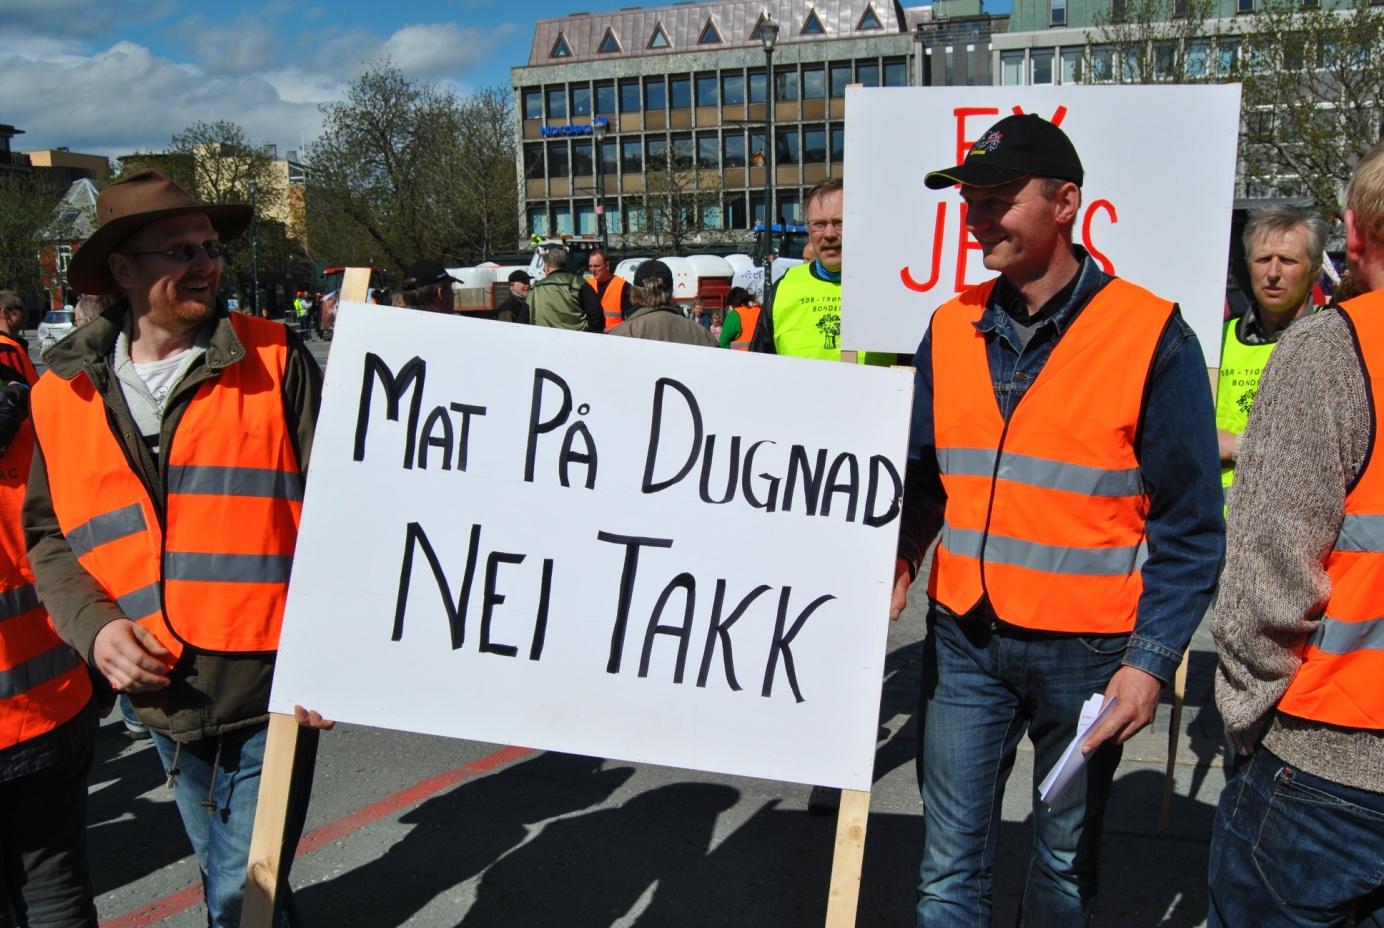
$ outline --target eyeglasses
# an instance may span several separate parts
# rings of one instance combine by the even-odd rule
[[[838,231],[843,231],[843,219],[836,219],[834,220],[818,220],[812,221],[809,225],[811,230],[815,232],[825,232],[830,225]]]
[[[222,242],[215,240],[209,240],[202,243],[185,242],[160,250],[128,251],[119,252],[128,255],[150,255],[161,256],[175,263],[184,264],[189,264],[196,260],[199,253],[205,253],[210,260],[214,261],[223,257],[226,250]]]

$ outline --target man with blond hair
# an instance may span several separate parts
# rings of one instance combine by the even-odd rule
[[[1384,143],[1362,157],[1346,192],[1346,249],[1355,296],[1293,326],[1280,342],[1264,373],[1241,449],[1228,515],[1227,556],[1213,626],[1219,652],[1215,697],[1236,755],[1236,768],[1222,793],[1213,831],[1209,864],[1210,926],[1376,925],[1384,918],[1384,740],[1384,608],[1384,458],[1375,447],[1384,364]]]

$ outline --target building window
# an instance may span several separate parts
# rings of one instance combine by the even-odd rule
[[[644,231],[646,227],[644,207],[636,204],[632,203],[626,208],[627,216],[627,231],[632,233]]]
[[[1007,86],[1018,86],[1024,84],[1023,77],[1024,51],[1002,51],[1001,56],[1001,84]]]
[[[603,115],[610,115],[616,113],[616,90],[613,83],[596,84],[595,91],[595,113]]]
[[[523,119],[528,120],[543,119],[543,96],[541,88],[525,88],[522,93]]]
[[[671,44],[660,22],[656,27],[649,40],[647,47],[649,49],[666,49],[671,48]]]
[[[1045,50],[1033,50],[1031,54],[1032,74],[1032,84],[1037,85],[1053,84],[1053,53],[1051,49]]]
[[[573,85],[570,91],[571,104],[570,113],[572,117],[589,116],[591,112],[591,91],[588,86],[580,85]]]
[[[767,87],[765,71],[749,71],[749,100],[751,104],[767,102]]]
[[[1237,13],[1250,13],[1254,11],[1254,4],[1253,0],[1237,0],[1236,5]]]
[[[714,106],[718,104],[719,81],[716,73],[703,73],[696,76],[695,81],[696,105],[700,107],[705,106]]]
[[[1155,77],[1160,80],[1171,80],[1175,72],[1177,64],[1176,46],[1170,42],[1158,42],[1153,45]]]
[[[1208,40],[1194,40],[1187,47],[1185,77],[1197,79],[1208,77],[1211,58],[1211,48]]]
[[[658,172],[668,169],[668,142],[666,136],[650,136],[645,138],[645,160],[649,172]]]
[[[540,179],[545,176],[542,144],[528,144],[523,147],[525,179]]]
[[[554,203],[552,208],[553,218],[553,235],[571,235],[573,232],[571,206],[568,202]]]
[[[750,143],[750,157],[749,162],[751,166],[758,167],[766,166],[767,158],[764,129],[750,131],[749,137]]]
[[[1083,76],[1083,63],[1085,50],[1081,47],[1062,48],[1060,53],[1061,61],[1060,80],[1062,84],[1078,84],[1082,82]]]
[[[546,102],[547,116],[548,120],[567,118],[567,95],[564,87],[549,87],[546,91]]]
[[[775,167],[787,165],[795,165],[800,162],[799,139],[799,133],[797,127],[776,130]]]
[[[798,97],[798,74],[796,66],[785,67],[775,71],[775,100],[782,102],[796,101]]]
[[[722,38],[714,23],[712,18],[709,16],[700,34],[698,41],[698,45],[717,44],[722,43]]]
[[[827,162],[826,129],[822,126],[803,127],[802,136],[802,163],[807,164],[822,164]]]
[[[1240,43],[1238,39],[1224,38],[1219,38],[1216,43],[1217,51],[1217,62],[1218,76],[1225,77],[1233,75],[1237,70],[1237,65]]]
[[[672,138],[671,146],[672,160],[673,167],[680,170],[691,169],[694,165],[694,152],[693,139],[690,134],[675,134]]]
[[[747,227],[746,205],[744,196],[739,194],[726,197],[724,203],[724,229],[741,229]]]
[[[590,177],[594,174],[593,165],[593,156],[592,143],[588,141],[572,141],[572,176]]]
[[[549,177],[558,178],[571,177],[568,145],[566,141],[548,142],[548,169]]]
[[[740,131],[728,131],[722,138],[722,162],[725,168],[743,168],[746,164],[745,135]]]
[[[884,28],[882,23],[874,9],[873,4],[869,4],[856,27],[856,31],[882,30]]]
[[[807,15],[800,30],[800,35],[825,35],[826,31],[816,14],[815,10],[810,10]]]
[[[620,112],[639,112],[641,108],[641,100],[639,79],[620,80],[619,86],[620,106]]]
[[[832,163],[844,163],[844,127],[840,124],[832,124],[830,128],[829,138],[830,146],[829,156]]]
[[[622,51],[621,47],[617,38],[611,29],[607,28],[606,32],[599,45],[597,51],[598,54],[615,54]]]
[[[1050,0],[1050,26],[1066,26],[1066,0]]]
[[[801,221],[799,198],[796,194],[789,194],[779,193],[775,200],[775,208],[777,217],[790,222]],[[786,257],[796,257],[790,255]]]
[[[760,42],[762,39],[762,27],[766,19],[765,14],[761,13],[752,30],[749,37],[749,41],[754,42]]]
[[[830,67],[830,93],[833,98],[844,98],[846,87],[851,83],[852,75],[852,66],[848,63],[833,63]]]
[[[880,83],[880,73],[878,61],[863,61],[856,64],[857,83],[867,87],[878,87]]]
[[[576,207],[576,233],[580,235],[595,235],[597,231],[594,204],[590,201],[579,201]]]
[[[908,86],[907,61],[900,59],[891,59],[884,62],[883,71],[883,85],[887,87],[895,87]]]
[[[627,138],[621,140],[621,167],[624,174],[637,174],[642,173],[643,143],[637,138]]]
[[[617,143],[612,139],[606,139],[601,141],[599,148],[600,166],[600,172],[606,176],[613,176],[617,170]]]
[[[564,36],[560,32],[550,51],[549,58],[565,58],[572,57],[572,51]]]
[[[826,74],[824,66],[818,65],[814,66],[804,66],[802,74],[802,90],[803,99],[807,100],[824,99],[826,94]]]
[[[618,201],[612,202],[608,200],[605,206],[605,221],[607,232],[617,234],[624,232],[622,225],[622,212]]]
[[[1103,83],[1112,81],[1114,77],[1114,51],[1112,45],[1091,46],[1089,53],[1089,65],[1088,80],[1093,83]]]
[[[681,109],[690,108],[692,104],[691,80],[689,76],[682,75],[669,77],[669,97],[672,109]]]
[[[715,132],[697,133],[696,143],[697,147],[697,166],[702,169],[716,170],[720,168],[719,149],[719,142]]]
[[[745,103],[745,80],[743,72],[723,72],[721,76],[721,94],[722,102],[726,105],[740,105]]]
[[[644,107],[646,111],[653,111],[666,110],[667,106],[665,78],[657,77],[655,78],[645,78],[644,85]]]
[[[546,238],[549,234],[548,212],[546,206],[528,207],[527,214],[527,225],[530,233]]]

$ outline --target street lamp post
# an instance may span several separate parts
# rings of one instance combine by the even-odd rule
[[[595,211],[596,215],[596,231],[603,253],[607,247],[604,210],[603,149],[603,142],[609,128],[608,121],[600,117],[594,117],[592,125],[592,131],[594,144],[596,191]]]
[[[249,184],[252,210],[250,230],[251,234],[252,264],[252,303],[254,315],[261,316],[260,298],[258,280],[258,250],[256,220],[257,204],[257,181],[251,177]]]
[[[766,166],[765,189],[765,217],[764,228],[769,247],[765,250],[765,288],[766,294],[771,279],[773,244],[772,226],[774,219],[775,144],[774,133],[775,101],[774,75],[772,68],[772,57],[780,25],[769,15],[760,25],[760,35],[766,58],[766,116],[765,159]]]

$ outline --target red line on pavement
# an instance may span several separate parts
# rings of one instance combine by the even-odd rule
[[[299,842],[295,859],[312,853],[404,808],[475,777],[480,776],[517,761],[535,752],[532,748],[506,747],[476,760],[417,783],[331,822],[304,836]],[[203,900],[202,888],[199,883],[161,898],[141,908],[101,923],[101,928],[146,928],[189,908]]]

